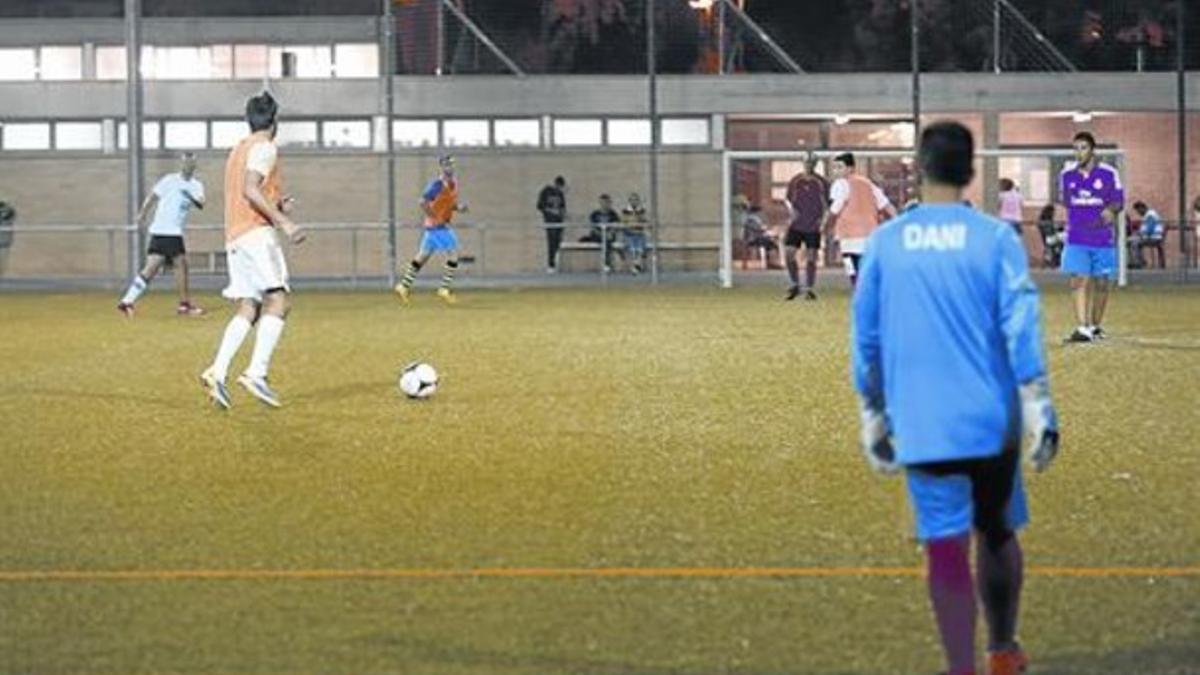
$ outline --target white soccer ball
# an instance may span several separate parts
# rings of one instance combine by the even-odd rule
[[[439,381],[437,372],[430,364],[419,362],[414,362],[404,367],[399,380],[399,388],[408,398],[424,399],[433,395],[437,390]]]

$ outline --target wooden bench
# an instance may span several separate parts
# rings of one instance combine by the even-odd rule
[[[656,245],[651,241],[647,241],[646,250],[648,254],[656,249],[660,252],[711,252],[719,255],[720,247],[720,242],[676,242],[668,241],[660,242]],[[562,243],[558,251],[556,262],[556,267],[562,268],[564,253],[585,252],[591,255],[595,263],[594,267],[589,264],[589,271],[602,266],[601,255],[601,243],[595,242],[566,241]],[[624,242],[619,240],[609,245],[610,249],[620,257],[627,248]]]

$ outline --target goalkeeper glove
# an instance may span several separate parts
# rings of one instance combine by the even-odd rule
[[[864,402],[861,408],[861,425],[860,440],[862,449],[867,462],[873,471],[885,475],[893,475],[899,472],[900,467],[895,460],[895,452],[891,442],[887,423],[884,412]]]
[[[1043,378],[1038,378],[1020,386],[1019,390],[1021,405],[1023,431],[1028,445],[1026,452],[1028,460],[1035,470],[1039,472],[1044,471],[1057,456],[1059,445],[1059,435],[1056,411],[1051,400],[1047,381]]]

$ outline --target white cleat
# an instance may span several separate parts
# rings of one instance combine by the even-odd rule
[[[281,403],[277,395],[268,385],[266,378],[262,377],[253,377],[242,373],[237,379],[237,382],[256,398],[263,403],[271,407],[277,408],[281,407]]]
[[[214,376],[210,367],[200,375],[200,380],[202,385],[206,390],[210,398],[217,406],[223,410],[227,410],[231,408],[231,400],[225,383]]]

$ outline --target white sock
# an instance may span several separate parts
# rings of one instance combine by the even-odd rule
[[[148,287],[148,282],[139,274],[133,278],[120,303],[131,305],[135,303],[146,290]]]
[[[272,355],[283,331],[285,323],[282,318],[271,315],[265,315],[259,320],[257,330],[255,343],[249,367],[246,371],[246,375],[256,378],[266,378]]]
[[[227,377],[228,367],[251,329],[251,323],[241,315],[235,315],[228,324],[216,356],[211,368],[214,376],[223,383]]]

